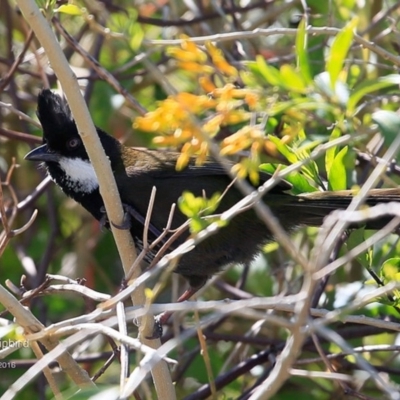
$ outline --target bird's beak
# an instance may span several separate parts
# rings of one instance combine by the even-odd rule
[[[55,153],[49,151],[47,144],[43,144],[43,145],[30,151],[24,158],[27,160],[32,161],[53,162],[58,162],[60,158],[59,154]]]

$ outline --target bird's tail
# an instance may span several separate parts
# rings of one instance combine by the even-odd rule
[[[326,192],[315,192],[300,195],[296,197],[296,201],[290,204],[294,207],[293,212],[296,212],[298,206],[298,211],[301,215],[305,225],[314,226],[321,226],[325,217],[335,210],[346,209],[349,205],[356,192],[352,190],[342,190],[344,191]],[[382,203],[399,203],[392,206],[400,208],[400,189],[374,189],[370,191],[364,204],[368,206],[373,206]],[[364,226],[368,229],[380,229],[393,219],[395,209],[391,208],[386,215],[380,216],[373,218],[366,218],[365,223],[355,224],[350,224],[353,226]]]

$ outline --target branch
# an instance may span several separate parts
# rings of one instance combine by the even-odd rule
[[[41,323],[31,312],[22,305],[0,284],[0,301],[15,318],[16,322],[22,327],[24,328],[25,334],[37,333],[41,331],[45,328]],[[65,348],[58,354],[56,358],[64,372],[68,374],[75,383],[81,388],[94,386],[86,372],[86,371],[79,367],[79,366]],[[58,346],[59,344],[58,340],[50,337],[43,337],[39,341],[50,351]],[[4,395],[2,398],[3,400],[15,398],[13,396],[20,388],[16,386],[17,382],[15,382]]]
[[[117,229],[114,225],[122,225],[124,214],[115,180],[110,167],[110,162],[106,156],[81,93],[75,76],[71,70],[59,44],[49,25],[36,5],[34,0],[16,0],[24,17],[31,27],[43,47],[54,70],[61,83],[77,125],[84,144],[99,181],[100,190],[109,220],[115,222],[110,225],[122,262],[126,274],[135,260],[136,253],[132,238],[128,230]],[[153,378],[159,398],[170,399],[175,399],[175,393],[168,368],[165,362],[160,361],[152,370]],[[142,342],[154,347],[160,347],[160,340],[149,341],[145,336],[150,336],[153,324],[153,316],[146,316],[140,321],[150,332],[143,332]],[[133,292],[131,298],[134,305],[144,304],[145,298],[143,287]],[[141,273],[138,267],[134,279]]]

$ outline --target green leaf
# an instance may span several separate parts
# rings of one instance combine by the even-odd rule
[[[284,178],[285,180],[293,185],[291,192],[296,195],[299,194],[313,192],[318,191],[318,188],[314,186],[300,173],[296,171],[291,173]],[[271,174],[274,174],[278,168],[282,169],[286,168],[280,164],[260,164],[260,170]]]
[[[299,159],[297,156],[290,147],[283,143],[282,143],[281,139],[273,135],[268,135],[268,139],[274,144],[279,152],[291,163],[295,163],[299,161]]]
[[[306,84],[303,78],[300,73],[295,70],[292,66],[288,65],[282,65],[279,71],[276,68],[269,65],[262,56],[257,56],[256,63],[248,64],[249,68],[255,73],[261,75],[265,81],[269,84],[273,86],[277,86],[281,88],[288,89],[303,93],[306,89]]]
[[[209,225],[214,222],[219,221],[218,217],[203,218],[206,216],[213,214],[218,207],[221,199],[221,194],[217,192],[209,199],[200,196],[196,197],[192,192],[184,191],[178,200],[178,206],[181,212],[189,218],[190,218],[189,224],[191,233],[197,233]],[[220,223],[221,227],[224,223]]]
[[[305,19],[303,18],[298,26],[298,30],[296,38],[296,47],[297,61],[297,65],[301,73],[303,79],[309,84],[312,80],[309,63],[308,56],[308,50],[307,52],[308,44],[308,39],[306,30]]]
[[[330,169],[328,173],[328,184],[329,190],[343,190],[347,188],[347,179],[346,168],[344,162],[344,158],[348,150],[348,146],[342,148],[339,152],[335,157]]]
[[[256,66],[258,67],[258,71],[264,78],[267,82],[273,86],[281,86],[282,84],[282,78],[278,70],[275,68],[267,64],[264,58],[260,55],[259,54],[256,58]]]
[[[336,83],[340,73],[343,69],[343,65],[354,36],[354,31],[358,23],[358,17],[354,17],[339,33],[335,38],[332,44],[331,48],[326,65],[326,69],[329,74],[331,87],[332,89],[335,88]]]
[[[338,146],[334,146],[327,150],[325,157],[325,166],[328,178],[328,184],[330,190],[341,190],[347,188],[346,166],[344,162],[344,159],[347,154],[348,147],[343,148],[338,154]],[[341,136],[341,132],[339,128],[335,127],[332,132],[330,136],[330,141],[333,141]]]
[[[382,266],[381,269],[381,277],[383,281],[385,284],[394,281],[400,281],[400,257],[395,257],[397,258],[391,258],[385,261]]]
[[[189,221],[190,231],[193,233],[197,233],[204,229],[207,226],[201,218],[193,218]]]
[[[130,38],[129,43],[132,50],[138,50],[140,47],[144,38],[144,32],[140,23],[133,23],[130,28],[129,31]]]
[[[400,130],[400,116],[396,112],[383,110],[380,110],[372,114],[372,118],[375,123],[377,123],[384,138],[385,143],[388,147],[399,134]]]
[[[54,12],[65,13],[63,14],[74,15],[82,15],[83,13],[81,8],[75,5],[71,4],[64,4],[54,10]]]
[[[325,166],[327,174],[329,174],[337,152],[337,146],[333,146],[326,151],[325,158]],[[336,126],[331,133],[329,141],[333,141],[333,140],[338,138],[341,136],[341,132]]]
[[[400,257],[396,257],[386,260],[383,264],[380,271],[381,279],[385,285],[391,282],[400,282]],[[398,307],[400,302],[400,292],[398,289],[394,289],[391,295],[388,295],[386,299],[379,299],[384,304],[390,304],[394,306]]]
[[[306,89],[306,85],[302,77],[291,65],[285,64],[280,69],[281,77],[284,79],[286,88],[287,87],[291,87],[289,88],[294,91],[303,93]]]
[[[321,141],[315,141],[307,143],[299,148],[294,149],[285,144],[277,137],[272,135],[268,135],[268,139],[275,144],[278,151],[287,159],[289,163],[293,164],[300,161],[305,160],[309,158],[310,150],[317,146]],[[316,162],[310,159],[309,162],[301,167],[302,173],[312,181],[317,182],[321,181],[318,175],[318,166]]]
[[[197,199],[193,194],[193,193],[185,191],[181,194],[183,195],[179,197],[178,202],[178,206],[181,212],[189,218],[193,218],[192,217],[197,215],[200,210],[200,208]]]
[[[353,112],[361,99],[366,95],[377,91],[381,89],[386,88],[393,85],[400,85],[400,75],[396,74],[391,74],[393,75],[388,75],[377,79],[365,81],[360,85],[354,89],[347,104],[348,111]]]
[[[220,204],[221,198],[221,194],[218,192],[217,192],[213,194],[213,195],[209,200],[208,198],[207,204],[206,215],[209,215],[215,212]]]

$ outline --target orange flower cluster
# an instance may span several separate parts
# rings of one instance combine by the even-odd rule
[[[181,147],[181,155],[177,164],[177,169],[184,168],[192,155],[196,155],[199,165],[204,162],[208,154],[208,139],[215,137],[223,126],[239,124],[250,120],[252,111],[256,111],[260,103],[258,94],[254,89],[236,87],[231,81],[239,76],[237,69],[229,64],[224,57],[223,53],[211,43],[205,43],[205,50],[186,39],[179,48],[175,47],[168,49],[168,54],[177,60],[179,67],[194,74],[203,93],[198,95],[182,92],[158,103],[156,110],[136,119],[134,127],[141,130],[156,134],[153,142],[165,147]],[[265,136],[261,131],[250,125],[241,129],[222,142],[222,154],[233,154],[239,150],[250,148],[253,155],[262,148]],[[222,86],[217,88],[214,78],[215,73]]]
[[[206,51],[203,50],[194,43],[189,40],[186,40],[182,43],[181,48],[176,47],[172,47],[167,50],[168,55],[177,60],[178,68],[199,74],[212,74],[218,71],[226,76],[235,78],[239,75],[237,69],[229,64],[220,50],[210,42],[206,42],[205,45]]]
[[[250,156],[243,159],[233,167],[233,172],[240,178],[244,178],[249,177],[253,183],[258,183],[259,178],[258,173],[259,172],[258,168],[260,164],[260,159],[259,155],[267,142],[266,141],[265,133],[257,126],[247,125],[240,129],[235,133],[224,139],[221,144],[221,155],[233,155],[243,150],[250,149]]]

